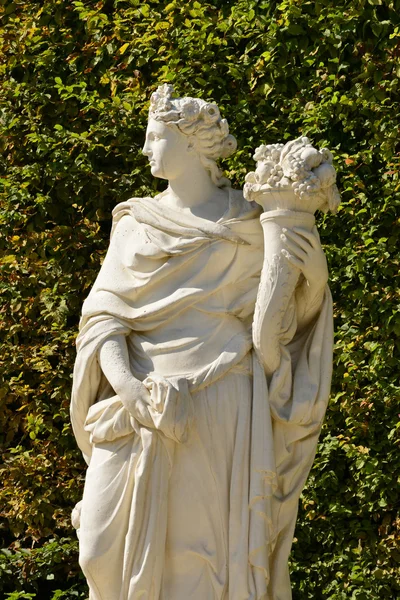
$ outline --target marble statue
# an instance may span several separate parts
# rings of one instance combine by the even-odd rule
[[[88,465],[83,498],[72,514],[80,543],[80,564],[89,584],[91,600],[287,600],[291,598],[288,561],[294,530],[299,496],[311,467],[330,389],[333,341],[331,297],[327,285],[328,271],[313,217],[315,209],[335,210],[339,201],[331,155],[327,149],[316,150],[306,138],[256,149],[257,171],[247,174],[244,192],[232,189],[216,163],[236,151],[236,142],[215,104],[192,98],[174,98],[172,87],[164,84],[152,95],[144,150],[153,176],[168,180],[168,188],[153,198],[134,198],[115,206],[109,250],[96,281],[83,306],[73,384],[71,415],[75,436]]]

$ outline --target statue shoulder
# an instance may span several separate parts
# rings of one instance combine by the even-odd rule
[[[242,189],[231,189],[230,192],[231,205],[234,210],[238,219],[251,219],[253,218],[258,220],[260,215],[262,211],[260,206],[256,203],[247,201],[244,196]]]
[[[117,220],[127,213],[132,212],[135,206],[139,204],[153,201],[153,198],[149,197],[142,197],[144,198],[137,197],[133,197],[129,199],[120,203],[115,206],[112,212],[113,220]]]
[[[116,205],[112,212],[112,216],[113,220],[112,222],[111,237],[116,233],[116,231],[122,227],[118,224],[123,220],[126,225],[129,219],[131,222],[131,227],[134,227],[134,225],[137,221],[136,216],[138,209],[144,205],[149,202],[153,202],[153,199],[150,197],[138,198],[140,197],[133,197],[129,199]]]

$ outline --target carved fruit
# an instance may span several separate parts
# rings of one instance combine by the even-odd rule
[[[323,156],[319,152],[319,151],[311,146],[307,147],[301,152],[300,157],[305,163],[306,169],[311,170],[319,166],[323,160]]]
[[[271,174],[274,164],[272,161],[260,161],[257,163],[257,167],[255,173],[257,182],[262,184],[267,182]]]
[[[336,180],[336,173],[335,169],[332,165],[327,163],[323,163],[313,171],[314,175],[320,180],[322,188],[327,188],[334,184]]]
[[[245,177],[245,182],[251,184],[257,183],[257,180],[256,173],[252,171],[252,172],[247,173]]]

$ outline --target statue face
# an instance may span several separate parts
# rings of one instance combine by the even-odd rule
[[[167,125],[154,119],[150,118],[147,126],[145,143],[142,151],[144,155],[148,157],[152,175],[159,178],[170,180],[177,178],[188,166],[190,159],[188,138],[179,131],[177,127]]]

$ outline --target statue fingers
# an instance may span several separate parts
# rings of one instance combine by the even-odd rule
[[[286,258],[289,263],[297,267],[301,270],[305,269],[304,268],[304,263],[302,260],[291,254],[287,251],[287,250],[283,249],[281,251],[282,255]]]
[[[315,223],[312,229],[312,233],[314,234],[316,240],[320,245],[320,237],[318,229]]]
[[[307,241],[308,245],[311,245],[315,250],[320,244],[319,237],[316,233],[316,228],[315,226],[311,232],[310,232],[306,230],[299,227],[294,227],[293,229],[293,233],[294,233],[300,237],[305,238]]]
[[[154,428],[155,426],[151,413],[147,406],[141,405],[140,401],[136,406],[135,414],[133,415],[140,424],[146,427],[150,428]]]
[[[285,234],[281,234],[281,238],[284,242],[287,247],[295,256],[303,261],[307,261],[308,257],[307,249],[304,248],[297,243],[297,241],[298,240],[294,241],[293,240],[288,238]],[[309,245],[308,246],[309,251],[311,249]]]

